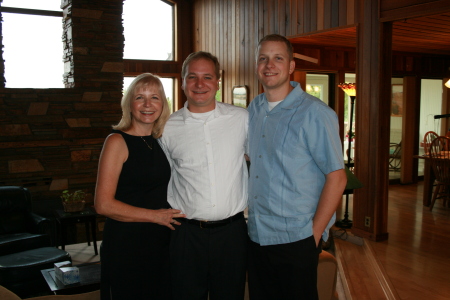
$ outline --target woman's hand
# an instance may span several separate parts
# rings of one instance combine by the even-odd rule
[[[154,210],[154,219],[155,219],[154,223],[161,225],[166,226],[172,230],[176,229],[172,226],[175,225],[180,225],[182,224],[175,220],[175,218],[184,218],[187,216],[184,214],[180,212],[182,211],[175,209],[161,209],[159,210]]]

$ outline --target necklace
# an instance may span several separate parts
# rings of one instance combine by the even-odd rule
[[[150,150],[152,150],[152,148],[142,136],[141,137],[141,138]]]

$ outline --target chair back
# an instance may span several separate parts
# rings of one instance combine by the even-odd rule
[[[432,131],[427,131],[429,132],[425,133],[423,142],[424,152],[425,155],[429,155],[431,144],[434,139],[438,137],[438,135],[436,132]]]
[[[402,141],[398,142],[400,143],[390,143],[389,162],[389,170],[392,171],[399,171],[401,166],[401,147]]]
[[[442,136],[438,136],[432,141],[430,149],[430,160],[433,171],[436,177],[437,182],[440,184],[450,185],[450,138]]]
[[[399,159],[401,158],[401,151],[402,141],[398,142],[400,143],[390,143],[390,158],[394,158]]]
[[[31,194],[27,188],[16,186],[2,186],[0,189],[0,234],[4,234],[26,232],[29,230],[29,217],[31,210]]]

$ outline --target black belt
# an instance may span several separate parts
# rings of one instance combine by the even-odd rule
[[[208,221],[204,220],[202,221],[193,219],[189,219],[177,218],[177,220],[183,223],[187,223],[195,225],[200,227],[201,228],[213,228],[217,227],[224,226],[233,222],[244,218],[244,216],[243,212],[241,212],[237,214],[228,218],[222,220],[212,221]]]

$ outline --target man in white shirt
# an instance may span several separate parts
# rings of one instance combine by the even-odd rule
[[[180,210],[186,214],[186,219],[178,219],[181,225],[173,232],[171,242],[171,258],[172,290],[174,298],[192,300],[243,299],[245,288],[248,234],[243,212],[247,205],[247,197],[248,173],[244,156],[246,152],[247,138],[248,114],[246,110],[232,105],[216,102],[215,95],[219,87],[219,74],[220,66],[216,57],[207,52],[199,51],[188,56],[182,67],[182,87],[188,100],[182,109],[172,114],[166,125],[160,142],[171,164],[172,174],[168,189],[168,200],[172,207]]]

